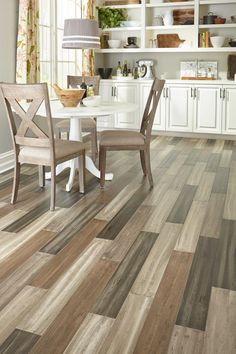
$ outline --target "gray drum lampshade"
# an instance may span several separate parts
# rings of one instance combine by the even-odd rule
[[[87,49],[92,48],[90,49],[100,48],[100,40],[99,33],[98,24],[96,20],[86,19],[79,19],[75,18],[73,19],[66,19],[64,23],[64,31],[62,44],[62,48],[79,49]]]

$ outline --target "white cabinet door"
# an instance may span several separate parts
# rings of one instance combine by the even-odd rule
[[[166,91],[166,130],[172,131],[191,132],[192,130],[193,106],[192,87],[184,84],[178,85],[173,85],[171,84],[166,87],[165,93]]]
[[[222,106],[222,100],[221,96],[222,88],[219,86],[204,85],[200,86],[196,86],[194,90],[195,90],[194,107],[194,132],[213,133],[221,133],[221,128]]]
[[[114,94],[114,88],[112,82],[106,81],[108,82],[101,82],[99,90],[99,93],[103,102],[112,102],[114,99],[113,92]],[[98,117],[97,120],[97,124],[98,128],[114,128],[114,124],[115,118],[114,116],[105,116],[103,117]]]
[[[223,107],[223,117],[222,121],[223,127],[223,133],[230,134],[236,134],[236,87],[230,86],[224,86],[224,90],[223,92],[224,96]]]
[[[153,125],[153,130],[165,130],[165,99],[162,93],[159,103],[158,104],[158,105]],[[140,87],[140,125],[142,118],[143,114],[146,104],[151,87],[151,84],[141,84]]]
[[[137,84],[121,83],[117,83],[115,86],[115,93],[116,99],[118,102],[129,103],[134,103],[138,105],[138,107],[136,111],[128,113],[117,113],[115,119],[115,127],[117,128],[138,129],[140,128],[139,120],[139,85]]]

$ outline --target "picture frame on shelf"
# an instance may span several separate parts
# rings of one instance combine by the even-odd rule
[[[199,78],[216,79],[218,78],[218,63],[219,62],[215,61],[199,60],[197,63],[197,75]]]
[[[197,76],[198,71],[197,60],[191,60],[193,61],[187,60],[185,61],[181,61],[180,64],[180,75],[181,79],[186,78],[196,78]]]

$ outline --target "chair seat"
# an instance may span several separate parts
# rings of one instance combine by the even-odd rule
[[[21,148],[19,155],[19,161],[22,162],[36,164],[49,165],[51,164],[50,157],[50,148],[34,147],[25,146]],[[63,161],[67,156],[79,154],[79,151],[81,151],[85,148],[83,143],[75,141],[61,140],[55,140],[55,157],[57,161]]]
[[[81,124],[82,130],[89,129],[97,128],[96,127],[96,121],[92,118],[82,118],[81,120]],[[61,121],[56,124],[56,125],[61,131],[62,132],[68,132],[70,128],[70,124],[69,119],[68,119]]]
[[[106,130],[108,131],[104,131],[101,133],[100,144],[102,146],[108,146],[110,147],[115,146],[137,146],[144,145],[145,143],[145,139],[144,135],[139,132],[131,131],[120,131]]]

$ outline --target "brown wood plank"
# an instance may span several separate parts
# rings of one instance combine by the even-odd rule
[[[69,300],[61,310],[58,315],[41,338],[39,340],[33,349],[33,354],[40,354],[44,353],[46,347],[47,353],[59,354],[63,353],[76,333],[78,329],[85,319],[87,314],[96,300],[99,296],[116,269],[118,265],[114,262],[101,260],[97,262],[94,262],[94,266],[74,293]]]
[[[152,247],[158,236],[158,234],[153,233],[141,232],[135,241],[114,275],[107,285],[97,302],[93,307],[92,312],[101,315],[115,318],[117,315],[135,280],[140,270]]]
[[[22,331],[15,329],[12,333],[0,347],[0,353],[3,354],[17,354],[28,353],[40,337],[40,336],[28,332]]]
[[[206,321],[213,277],[216,252],[218,239],[201,237],[200,237],[189,276],[176,324],[184,327],[188,327],[201,330],[205,330]]]
[[[138,340],[134,353],[152,353],[156,352],[165,354],[167,351],[174,326],[180,305],[189,273],[193,257],[193,255],[189,253],[177,252],[174,251],[171,257],[159,287],[153,301],[149,312]]]

